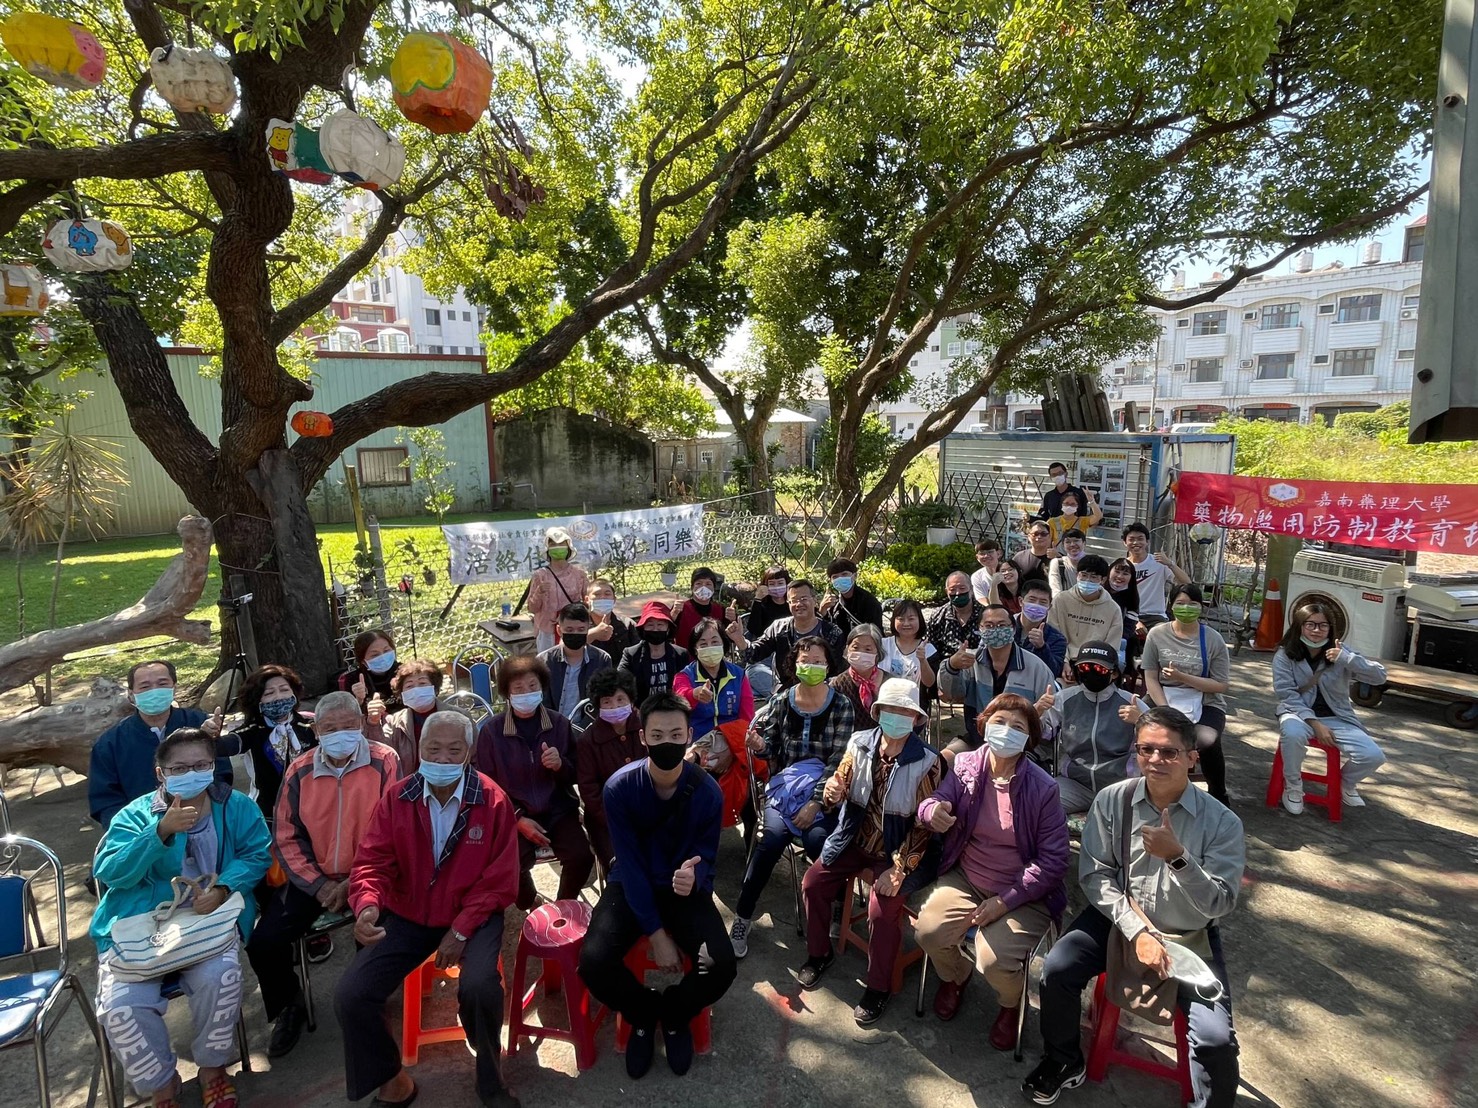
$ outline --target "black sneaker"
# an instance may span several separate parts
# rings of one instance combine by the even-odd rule
[[[280,1058],[290,1053],[297,1044],[307,1021],[306,1009],[300,1004],[294,1003],[287,1006],[279,1015],[274,1025],[267,1052],[269,1058]]]
[[[866,988],[860,1001],[853,1011],[854,1017],[859,1026],[865,1027],[874,1024],[881,1017],[890,997],[888,992],[871,988]]]
[[[316,964],[324,962],[332,956],[334,949],[332,938],[327,934],[313,935],[307,940],[306,945],[309,964]]]
[[[682,1076],[690,1070],[694,1055],[694,1043],[690,1026],[684,1025],[675,1030],[663,1029],[665,1052],[670,1069],[675,1075]]]
[[[1082,1058],[1068,1064],[1059,1063],[1045,1057],[1023,1082],[1022,1089],[1035,1104],[1048,1105],[1056,1102],[1062,1090],[1076,1088],[1085,1081],[1086,1065]]]
[[[822,957],[810,957],[797,972],[797,978],[802,988],[808,990],[816,988],[822,976],[835,960],[835,953],[829,953]]]
[[[656,1027],[650,1027],[633,1027],[627,1043],[625,1059],[627,1075],[633,1079],[641,1079],[651,1068],[655,1051]]]

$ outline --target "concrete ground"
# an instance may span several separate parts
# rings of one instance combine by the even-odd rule
[[[1223,926],[1241,1048],[1242,1084],[1238,1104],[1289,1108],[1478,1105],[1478,991],[1473,984],[1478,938],[1472,919],[1478,907],[1478,746],[1473,735],[1443,725],[1439,705],[1392,695],[1364,716],[1391,760],[1364,793],[1369,804],[1333,826],[1316,808],[1297,818],[1262,806],[1275,740],[1267,656],[1242,656],[1233,664],[1233,714],[1226,737],[1232,791],[1247,829],[1248,865],[1240,907]],[[933,1108],[1024,1103],[1018,1084],[1036,1060],[1035,1019],[1030,1020],[1028,1058],[1019,1064],[989,1048],[984,1036],[995,1005],[977,979],[954,1023],[913,1015],[919,972],[914,967],[879,1025],[864,1032],[849,1017],[861,990],[862,958],[849,950],[817,992],[802,993],[790,973],[805,957],[795,933],[789,877],[782,863],[769,889],[737,984],[714,1011],[714,1051],[680,1081],[659,1061],[640,1084],[627,1080],[609,1022],[600,1030],[598,1064],[577,1077],[571,1047],[554,1042],[506,1061],[506,1074],[528,1108],[604,1105],[629,1096],[642,1105],[787,1106],[927,1105]],[[254,1072],[238,1079],[243,1102],[256,1108],[326,1108],[343,1102],[341,1044],[331,1005],[333,986],[352,952],[343,940],[332,960],[313,969],[321,1021],[288,1058],[269,1063],[265,1056],[268,1031],[255,990],[247,995]],[[84,930],[93,903],[81,886],[97,834],[86,827],[83,779],[13,772],[7,790],[16,829],[50,843],[66,861],[73,958],[91,989],[93,955]],[[472,1105],[471,1059],[459,1044],[427,1047],[415,1070],[424,1105]],[[52,1037],[56,1103],[70,1108],[85,1102],[93,1054],[80,1017],[71,1011]],[[1173,1106],[1174,1085],[1118,1069],[1103,1084],[1065,1093],[1059,1104]],[[0,1066],[0,1105],[36,1104],[34,1072],[26,1051],[12,1051]],[[726,910],[736,894],[744,857],[738,831],[725,834],[718,891]],[[454,1019],[449,999],[436,999],[427,1020]],[[183,1031],[185,1005],[176,1003],[170,1014]],[[191,1086],[184,1103],[199,1104],[198,1088]]]

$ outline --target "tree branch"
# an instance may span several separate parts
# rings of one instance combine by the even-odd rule
[[[60,183],[52,181],[26,181],[0,194],[0,237],[9,234],[29,210],[49,197],[60,187]]]
[[[225,134],[212,133],[180,133],[149,136],[115,146],[60,149],[33,147],[0,151],[0,180],[22,180],[60,183],[86,177],[97,177],[122,180],[160,177],[172,173],[193,171],[228,170],[234,162],[234,144]]]

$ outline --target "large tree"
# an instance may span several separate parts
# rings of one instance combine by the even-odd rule
[[[220,562],[249,576],[261,656],[295,665],[313,687],[322,687],[335,664],[322,572],[305,497],[344,449],[381,428],[434,424],[541,378],[613,315],[656,293],[697,254],[756,165],[791,138],[813,109],[823,53],[836,39],[837,10],[801,0],[741,4],[723,0],[684,0],[640,6],[580,5],[570,10],[466,2],[410,8],[375,0],[104,0],[85,15],[109,52],[109,77],[94,93],[61,92],[0,65],[0,231],[6,259],[34,258],[41,226],[62,215],[114,216],[135,230],[138,259],[123,275],[51,276],[96,336],[136,434],[202,515],[213,521]],[[483,376],[430,372],[403,380],[334,411],[331,437],[288,439],[288,413],[314,396],[306,364],[291,344],[407,220],[418,221],[426,238],[444,244],[448,273],[466,267],[494,283],[538,284],[533,274],[591,206],[605,210],[619,238],[618,260],[560,298],[560,308],[502,365]],[[293,185],[273,171],[263,144],[271,118],[315,123],[352,93],[358,107],[404,139],[410,159],[400,183],[379,193],[379,207],[356,241],[338,242],[325,225],[335,194]],[[397,117],[377,80],[414,10],[421,26],[472,36],[495,65],[494,108],[469,136],[435,138]],[[229,120],[171,111],[148,88],[149,51],[196,39],[228,55],[241,94]],[[157,336],[177,324],[213,335],[219,356],[223,432],[214,442],[196,426],[175,387]],[[546,189],[521,223],[506,219],[487,201],[490,184],[509,191],[532,180]],[[186,280],[153,264],[199,259]]]
[[[1143,305],[1173,309],[1205,302],[1313,244],[1351,239],[1407,210],[1425,188],[1421,174],[1441,19],[1440,0],[1250,0],[1238,3],[977,0],[944,8],[907,6],[872,12],[890,48],[856,52],[847,76],[848,96],[829,99],[809,125],[830,141],[799,143],[783,153],[792,207],[829,212],[837,248],[831,280],[817,286],[816,312],[829,318],[846,351],[828,366],[828,386],[838,433],[832,475],[847,522],[862,535],[911,461],[955,427],[992,389],[1035,389],[1054,373],[1093,366],[1144,342]],[[924,391],[931,409],[874,485],[864,488],[856,451],[867,412],[902,382]],[[913,382],[909,365],[939,324],[954,317],[980,346],[932,381]],[[1218,263],[1226,276],[1209,286],[1171,297],[1157,291],[1157,278],[1186,255]]]

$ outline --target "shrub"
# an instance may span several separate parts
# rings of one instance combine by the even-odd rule
[[[889,600],[912,599],[922,603],[931,603],[937,600],[940,590],[925,578],[899,571],[878,558],[870,558],[860,564],[858,572],[858,584],[880,598]]]
[[[896,529],[899,540],[906,543],[923,543],[927,540],[927,528],[949,526],[954,522],[956,514],[953,506],[939,501],[926,501],[918,504],[908,505],[899,509],[896,518]]]
[[[957,542],[944,547],[933,546],[925,543],[897,543],[890,545],[883,555],[883,561],[896,571],[925,579],[942,589],[945,579],[954,570],[969,572],[976,566],[974,548],[969,543]]]

